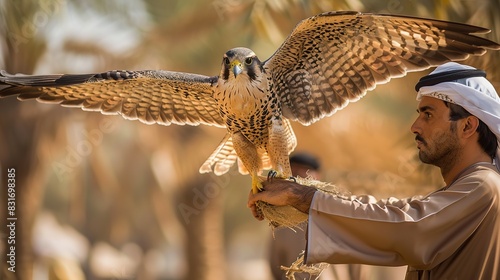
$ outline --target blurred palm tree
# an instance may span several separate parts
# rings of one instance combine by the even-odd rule
[[[183,274],[182,267],[176,267],[186,279],[255,279],[250,276],[233,275],[225,265],[225,249],[235,229],[252,222],[245,205],[247,178],[232,173],[220,178],[198,174],[197,169],[225,132],[208,127],[170,127],[146,126],[113,117],[27,102],[22,104],[12,99],[2,99],[0,105],[0,161],[2,171],[13,165],[17,171],[19,230],[19,279],[30,279],[34,257],[30,243],[32,225],[38,209],[47,208],[55,212],[60,220],[75,227],[93,243],[103,240],[118,248],[129,242],[138,243],[146,257],[148,250],[185,243],[188,272]],[[483,1],[479,4],[453,0],[431,1],[403,1],[347,0],[343,1],[269,0],[160,1],[156,0],[131,1],[21,0],[0,1],[2,67],[10,72],[32,73],[36,71],[53,72],[96,72],[109,69],[164,69],[218,75],[221,56],[227,49],[237,46],[252,47],[263,60],[271,55],[299,20],[324,11],[349,9],[370,12],[394,13],[445,19],[485,26],[495,31],[487,37],[500,42],[500,21],[492,14],[500,8],[497,0]],[[395,80],[367,95],[366,100],[310,127],[294,125],[299,141],[299,150],[306,150],[321,156],[328,179],[347,186],[354,192],[360,191],[384,195],[406,195],[431,189],[441,182],[435,170],[423,168],[415,157],[412,137],[408,130],[415,104],[413,94],[400,94],[413,89],[407,85],[414,82],[422,74],[411,74],[404,80]],[[496,52],[467,62],[488,71],[495,82],[500,53]],[[67,170],[69,157],[79,144],[90,142],[91,151]],[[150,273],[144,260],[137,270],[142,276]],[[101,132],[102,138],[94,144],[90,141],[92,132]],[[255,236],[255,241],[245,239],[248,243],[265,244],[263,236]],[[109,119],[113,121],[113,129],[102,129]],[[87,263],[83,266],[89,277],[93,268]],[[17,278],[4,270],[5,279]],[[195,207],[201,193],[206,196]],[[5,183],[5,172],[1,172]]]
[[[42,186],[34,180],[30,180],[34,177],[39,177],[40,173],[33,165],[35,158],[35,142],[34,138],[38,117],[32,114],[27,113],[28,108],[21,108],[15,105],[15,100],[1,100],[0,105],[0,111],[2,115],[0,119],[1,143],[0,153],[1,157],[0,164],[2,171],[2,182],[7,182],[6,168],[16,168],[16,190],[17,198],[16,217],[19,217],[16,228],[16,235],[17,273],[18,279],[29,279],[31,274],[30,264],[33,260],[31,248],[30,235],[34,219],[34,214],[39,206]],[[34,36],[36,26],[28,25],[21,19],[32,18],[40,8],[38,4],[30,1],[20,1],[16,3],[9,1],[3,1],[1,7],[2,11],[1,38],[2,60],[6,69],[31,73],[36,63],[45,50],[45,41]],[[2,266],[2,274],[8,279],[16,279],[16,276],[8,272],[5,262]],[[1,211],[3,219],[7,215],[5,207]],[[2,197],[6,197],[6,188],[2,188]],[[2,229],[2,236],[7,236],[5,229]],[[12,120],[19,117],[19,121],[13,122]]]

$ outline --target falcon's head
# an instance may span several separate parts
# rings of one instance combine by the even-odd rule
[[[259,60],[253,51],[247,48],[240,47],[229,50],[224,55],[222,63],[222,67],[220,77],[225,82],[229,82],[241,80],[243,78],[247,78],[250,82],[259,81],[262,74],[264,72],[261,61]]]

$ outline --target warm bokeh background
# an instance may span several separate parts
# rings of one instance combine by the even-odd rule
[[[17,274],[8,273],[2,260],[4,279],[270,279],[266,258],[271,229],[264,223],[254,220],[245,205],[251,181],[234,170],[222,177],[198,174],[198,169],[224,135],[224,130],[210,127],[152,126],[124,120],[118,116],[108,116],[29,101],[22,103],[13,98],[0,99],[0,171],[2,175],[1,220],[5,221],[5,188],[7,168],[16,168],[17,220],[16,236]],[[162,69],[218,75],[222,53],[235,46],[250,46],[263,60],[271,55],[299,20],[324,11],[349,10],[414,15],[474,24],[493,29],[486,37],[500,42],[500,3],[496,0],[472,1],[450,0],[346,0],[342,1],[270,0],[176,0],[106,0],[2,0],[0,6],[0,68],[12,73],[38,74],[98,72],[114,69]],[[363,99],[330,117],[308,127],[294,124],[299,144],[297,150],[315,153],[323,163],[324,179],[345,187],[355,194],[368,193],[381,197],[423,194],[443,185],[436,169],[419,164],[409,127],[416,116],[414,84],[424,73],[414,73],[379,87]],[[466,62],[489,71],[489,80],[499,86],[499,52]],[[6,256],[3,240],[0,260]],[[3,225],[0,230],[4,238],[7,233]]]

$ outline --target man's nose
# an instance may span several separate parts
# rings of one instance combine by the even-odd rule
[[[410,128],[411,132],[415,134],[420,134],[421,132],[421,127],[420,129],[418,118],[417,118],[413,123]]]

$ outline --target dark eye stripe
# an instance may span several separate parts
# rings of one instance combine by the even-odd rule
[[[223,76],[222,78],[227,81],[229,78],[229,68],[226,64],[224,67]]]
[[[247,68],[247,74],[249,77],[251,81],[256,80],[257,76],[256,71],[255,73],[255,68],[251,66]]]

